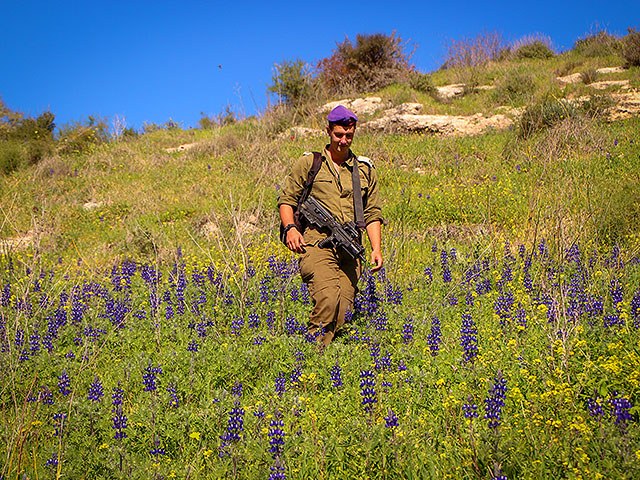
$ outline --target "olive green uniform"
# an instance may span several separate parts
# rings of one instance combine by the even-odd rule
[[[337,330],[344,324],[345,314],[352,306],[356,291],[356,286],[362,270],[361,261],[352,259],[349,255],[334,248],[320,248],[316,246],[327,234],[308,227],[303,234],[307,250],[298,258],[302,280],[308,284],[313,303],[313,309],[310,316],[308,332],[313,335],[320,334],[324,330],[322,342],[325,346],[331,342]],[[314,180],[310,194],[327,208],[339,223],[343,223],[355,220],[352,183],[353,153],[338,167],[331,161],[326,148],[322,151],[322,165]],[[365,224],[383,220],[376,173],[369,159],[358,157]],[[284,204],[296,207],[306,179],[313,163],[313,154],[309,153],[298,159],[287,177],[278,202],[278,206]]]

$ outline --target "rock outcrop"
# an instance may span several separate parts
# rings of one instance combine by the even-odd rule
[[[362,127],[370,130],[391,133],[427,133],[443,135],[477,135],[493,129],[498,130],[509,128],[514,122],[508,116],[501,114],[486,117],[480,113],[468,116],[458,115],[425,115],[417,113],[421,110],[421,104],[403,104],[395,108],[386,111],[384,116],[366,123]]]
[[[353,111],[357,115],[371,115],[384,108],[387,106],[382,100],[382,98],[373,96],[373,97],[358,98],[354,100],[348,99],[343,99],[325,104],[320,110],[322,113],[326,113],[332,110],[336,107],[342,105]]]

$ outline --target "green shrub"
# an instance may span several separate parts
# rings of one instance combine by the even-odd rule
[[[623,57],[625,60],[627,66],[640,66],[640,32],[637,32],[635,28],[629,28],[628,33],[623,39]]]
[[[272,84],[268,87],[268,91],[277,95],[279,100],[287,104],[294,106],[299,106],[307,99],[311,90],[312,82],[312,78],[308,64],[299,59],[292,61],[284,61],[274,67],[275,71],[272,77]]]
[[[599,32],[578,40],[574,44],[573,50],[581,55],[588,57],[601,57],[613,55],[620,55],[622,52],[622,45],[620,39],[613,36],[604,31]]]
[[[139,133],[136,129],[132,127],[126,127],[122,132],[122,138],[125,139],[131,139],[139,137]]]
[[[554,55],[553,51],[546,45],[540,40],[533,41],[535,42],[525,44],[516,49],[514,53],[515,58],[520,59],[544,59],[553,57]]]
[[[531,74],[523,70],[511,70],[501,79],[497,82],[496,87],[492,93],[493,98],[499,103],[514,104],[522,103],[522,101],[531,98],[537,87],[536,83]]]
[[[430,75],[417,72],[412,72],[409,78],[409,86],[415,90],[422,93],[433,95],[437,92],[435,85]]]
[[[521,137],[527,138],[544,129],[552,126],[567,118],[576,116],[579,112],[576,106],[562,99],[558,99],[550,95],[547,95],[534,104],[528,106],[520,118],[518,124],[518,132]]]
[[[589,118],[596,118],[605,115],[609,108],[615,104],[615,100],[608,94],[596,94],[590,96],[588,100],[584,101],[580,106],[580,111]]]
[[[53,141],[46,139],[37,139],[26,142],[25,147],[25,160],[30,165],[38,164],[42,160],[53,153],[55,149]]]
[[[62,154],[70,154],[81,153],[92,150],[96,145],[104,143],[108,140],[108,127],[105,120],[90,116],[86,122],[72,122],[61,127],[58,145],[58,151]]]
[[[4,141],[0,141],[0,173],[5,175],[19,169],[26,162],[24,148],[19,141],[13,140],[6,140]]]
[[[0,142],[2,142],[2,148],[0,152],[0,171],[7,173],[15,170],[26,164],[36,164],[53,152],[54,139],[53,134],[55,127],[55,116],[49,111],[45,112],[34,118],[29,117],[25,118],[20,113],[10,111],[0,100]]]
[[[598,74],[596,70],[594,69],[590,69],[583,71],[580,75],[581,81],[585,84],[590,84],[596,81]]]

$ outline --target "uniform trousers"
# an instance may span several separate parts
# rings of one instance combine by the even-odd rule
[[[357,283],[362,271],[362,266],[359,259],[353,259],[347,254],[332,248],[320,248],[316,246],[308,245],[305,253],[301,255],[299,262],[300,271],[302,279],[308,286],[313,305],[308,325],[308,333],[312,336],[322,335],[320,341],[325,347],[329,345],[337,332],[344,324],[346,312],[352,308],[357,288]]]

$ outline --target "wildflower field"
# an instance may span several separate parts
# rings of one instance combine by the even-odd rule
[[[306,99],[307,106],[277,105],[258,118],[203,117],[200,128],[183,129],[173,121],[107,138],[105,122],[74,126],[55,139],[52,113],[38,117],[50,128],[47,145],[24,134],[38,119],[12,120],[0,147],[0,479],[217,479],[396,479],[559,479],[640,478],[640,233],[640,117],[631,114],[614,121],[604,114],[628,91],[614,85],[596,95],[586,82],[564,84],[558,75],[596,76],[596,69],[622,66],[625,60],[607,48],[597,57],[573,51],[547,58],[519,58],[517,54],[475,66],[443,68],[430,77],[413,75],[374,92],[391,108],[418,101],[426,114],[506,113],[514,118],[512,128],[469,137],[358,131],[353,151],[372,158],[378,173],[384,217],[390,221],[383,229],[384,269],[372,275],[366,266],[346,328],[322,354],[305,331],[312,300],[297,271],[297,259],[275,240],[279,221],[275,207],[278,190],[293,161],[305,151],[321,149],[325,138],[294,133],[296,125],[322,133],[327,119],[320,106],[333,98]],[[630,65],[606,78],[640,89],[640,66]],[[430,80],[441,86],[451,82],[470,84],[459,98],[440,98]]]
[[[31,271],[28,257],[4,254],[1,265],[0,330],[2,372],[0,450],[3,478],[633,478],[640,474],[640,444],[637,417],[640,371],[640,259],[637,249],[591,249],[574,245],[562,257],[550,253],[544,239],[529,247],[505,244],[497,248],[462,252],[433,243],[424,261],[393,281],[384,270],[364,277],[347,330],[321,355],[304,331],[311,300],[297,273],[297,261],[275,244],[265,243],[236,265],[179,254],[172,265],[157,266],[127,261],[90,276],[81,267],[73,270],[56,265]]]

